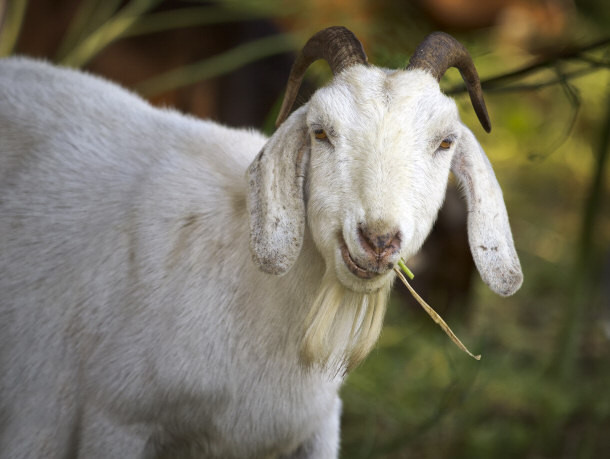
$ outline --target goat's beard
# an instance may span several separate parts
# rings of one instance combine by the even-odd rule
[[[317,295],[305,321],[305,332],[301,349],[301,357],[306,366],[318,365],[323,368],[336,371],[337,374],[349,372],[365,359],[374,346],[378,338],[383,324],[390,285],[385,286],[374,292],[366,293],[352,291],[341,284],[334,276],[327,271],[323,278]]]

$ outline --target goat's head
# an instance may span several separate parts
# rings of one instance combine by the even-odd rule
[[[406,69],[393,71],[369,65],[359,41],[345,28],[333,27],[314,34],[298,56],[291,73],[285,99],[278,120],[278,129],[248,169],[251,248],[255,262],[267,273],[281,274],[289,270],[299,254],[306,223],[330,273],[334,272],[342,285],[355,292],[374,292],[390,284],[394,275],[391,268],[402,257],[407,259],[417,252],[430,231],[444,198],[449,172],[453,171],[463,186],[468,203],[468,227],[471,250],[482,279],[498,294],[507,295],[514,293],[522,283],[521,269],[515,250],[501,191],[489,162],[474,136],[460,121],[455,103],[440,91],[438,81],[449,66],[457,67],[465,80],[474,108],[485,130],[491,129],[477,73],[467,50],[449,35],[433,33],[419,46]],[[307,103],[288,117],[304,72],[311,62],[320,58],[327,59],[335,76],[327,86],[318,90]]]

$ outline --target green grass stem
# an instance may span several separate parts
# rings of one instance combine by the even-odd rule
[[[398,264],[402,271],[412,280],[414,279],[414,275],[409,269],[406,265],[403,259],[401,258],[398,262]]]

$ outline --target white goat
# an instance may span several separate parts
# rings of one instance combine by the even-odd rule
[[[519,288],[522,278],[499,185],[489,163],[472,133],[460,123],[455,103],[440,92],[438,81],[449,65],[458,67],[466,80],[477,114],[488,131],[489,124],[476,73],[466,50],[447,34],[433,34],[421,44],[407,69],[395,71],[369,66],[360,44],[347,29],[334,27],[315,34],[299,55],[292,72],[277,132],[269,139],[254,131],[232,129],[151,106],[136,96],[99,78],[22,57],[0,61],[0,458],[216,457],[221,458],[295,457],[332,458],[338,454],[341,403],[337,393],[346,372],[365,357],[378,337],[397,259],[415,254],[430,231],[444,196],[450,168],[458,176],[468,200],[470,246],[483,280],[497,293],[508,296]],[[333,80],[287,118],[303,73],[311,61],[325,57],[336,75]]]

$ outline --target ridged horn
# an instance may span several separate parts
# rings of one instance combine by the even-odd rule
[[[312,63],[320,58],[327,61],[334,75],[351,66],[357,64],[368,65],[366,55],[360,42],[351,31],[344,27],[334,26],[322,30],[313,35],[298,54],[291,70],[284,98],[276,123],[276,128],[288,117],[297,95],[305,72]]]
[[[430,72],[438,82],[449,67],[454,67],[458,69],[465,83],[473,106],[479,120],[486,132],[490,132],[491,126],[483,95],[479,77],[470,55],[464,46],[451,36],[442,32],[434,32],[427,36],[417,48],[406,69],[422,69]]]

